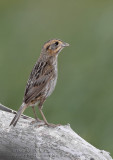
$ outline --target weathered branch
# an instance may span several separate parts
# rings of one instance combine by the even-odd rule
[[[9,127],[9,125],[16,112],[9,109],[2,105],[0,105],[0,156],[0,160],[113,160],[110,156],[108,152],[97,149],[83,139],[72,130],[69,125],[56,127],[57,128],[51,128],[44,125],[40,126],[42,124],[36,123],[31,124],[32,118],[25,116],[22,117],[17,124],[16,127]]]

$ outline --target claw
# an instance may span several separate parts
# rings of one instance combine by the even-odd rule
[[[49,127],[56,127],[62,125],[60,124],[55,124],[49,123],[45,123],[45,125],[47,125]]]

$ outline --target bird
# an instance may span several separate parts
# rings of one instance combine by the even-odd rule
[[[43,119],[45,125],[50,126],[57,126],[53,124],[48,122],[42,110],[43,106],[44,103],[48,96],[49,97],[51,95],[55,88],[57,80],[58,75],[58,71],[57,66],[58,56],[62,49],[68,46],[69,46],[69,44],[59,39],[52,39],[43,44],[40,55],[31,72],[25,88],[24,96],[22,104],[11,122],[10,125],[16,126],[17,123],[21,115],[25,110],[27,108],[30,106],[32,107],[35,118],[37,121],[41,121],[37,116],[35,109],[35,106],[38,105],[38,108],[41,115]]]

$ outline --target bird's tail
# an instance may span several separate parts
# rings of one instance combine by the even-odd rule
[[[12,121],[11,120],[10,127],[11,125],[15,126],[22,113],[23,113],[27,106],[25,103],[23,103],[17,112],[15,116]]]

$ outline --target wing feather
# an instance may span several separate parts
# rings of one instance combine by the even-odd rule
[[[53,67],[48,64],[50,63],[44,62],[38,62],[34,67],[30,75],[26,88],[24,97],[24,101],[25,103],[29,103],[37,98],[40,98],[38,97],[43,96],[46,88],[46,86],[49,80],[52,78],[53,74]]]

